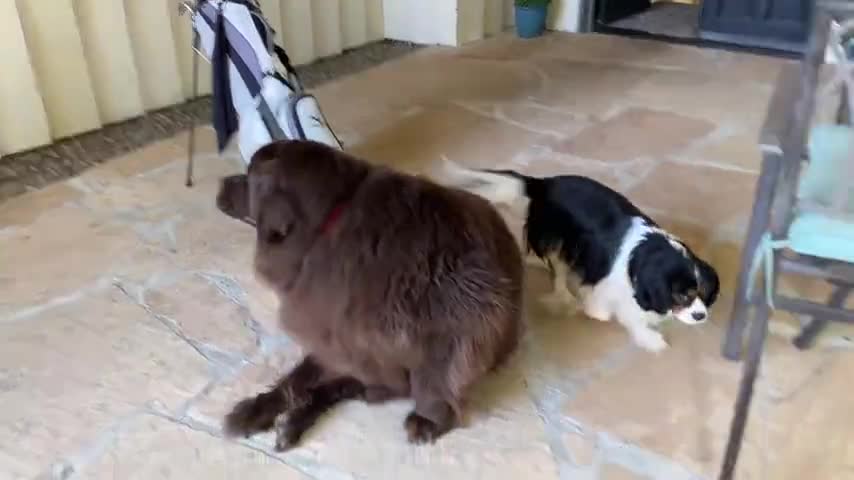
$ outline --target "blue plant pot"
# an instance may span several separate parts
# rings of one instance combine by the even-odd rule
[[[525,7],[515,6],[515,20],[517,33],[520,38],[534,38],[540,36],[545,31],[548,6]]]

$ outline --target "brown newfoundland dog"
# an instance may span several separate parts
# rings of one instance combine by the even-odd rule
[[[519,248],[503,219],[486,200],[463,191],[442,187],[427,180],[373,165],[318,143],[287,141],[264,146],[252,159],[248,174],[224,178],[216,203],[224,213],[254,225],[257,231],[255,266],[258,277],[275,291],[281,301],[279,324],[306,351],[305,359],[268,391],[238,403],[225,420],[226,433],[246,436],[276,427],[276,449],[291,448],[322,413],[340,401],[353,398],[373,402],[404,397],[414,398],[415,407],[404,423],[410,442],[430,443],[459,424],[464,400],[471,385],[507,358],[517,344],[521,331],[523,264]]]

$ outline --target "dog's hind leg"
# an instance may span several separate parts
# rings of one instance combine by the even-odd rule
[[[421,367],[410,372],[411,395],[415,402],[415,409],[407,417],[404,424],[410,442],[418,444],[434,442],[440,437],[459,425],[462,419],[462,410],[467,393],[473,384],[509,357],[517,345],[519,334],[518,330],[510,330],[502,333],[496,332],[501,337],[472,337],[465,339],[457,339],[445,348],[435,346],[429,357]],[[519,312],[503,312],[500,314],[519,315]]]
[[[225,433],[230,436],[249,436],[272,428],[278,416],[292,409],[299,408],[310,400],[310,389],[316,386],[326,374],[324,369],[312,356],[306,356],[301,363],[283,377],[268,391],[239,402],[225,418],[224,427]]]
[[[450,390],[445,383],[446,372],[439,370],[433,370],[429,368],[412,374],[411,379],[412,395],[415,401],[415,409],[406,418],[404,424],[410,442],[418,444],[431,443],[455,427],[458,419],[455,409],[450,400],[451,394]]]
[[[541,258],[535,254],[529,253],[525,256],[524,261],[525,265],[528,266],[538,268],[549,268],[547,263]]]
[[[556,256],[551,256],[548,260],[549,269],[551,273],[552,285],[552,291],[542,296],[540,300],[553,314],[563,314],[567,313],[574,314],[577,305],[575,301],[578,287],[576,282],[571,280],[574,275],[564,261]]]
[[[308,402],[286,414],[280,415],[275,423],[276,437],[276,450],[282,452],[290,449],[296,446],[306,431],[312,427],[322,415],[338,403],[343,401],[360,398],[364,398],[366,389],[364,385],[356,379],[351,377],[342,377],[319,385],[309,390],[310,398]]]

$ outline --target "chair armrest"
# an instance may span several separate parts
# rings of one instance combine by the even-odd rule
[[[786,124],[780,128],[769,124],[770,134],[779,134],[783,136],[768,139],[772,149],[775,143],[780,150],[781,172],[770,218],[770,231],[777,237],[785,236],[794,217],[798,180],[802,163],[805,158],[807,142],[815,108],[819,71],[823,62],[830,29],[831,17],[828,12],[819,8],[814,12],[812,30],[806,52],[797,69],[796,93],[789,97],[790,107],[779,113],[786,116],[787,120],[778,120]],[[788,88],[789,80],[781,81],[781,96],[786,92],[782,88]],[[789,79],[790,73],[781,74],[781,78]],[[781,98],[780,102],[787,101]]]
[[[801,88],[802,68],[800,63],[787,63],[782,68],[777,79],[760,134],[759,143],[760,149],[764,152],[782,154],[783,143],[793,125],[795,108],[801,95]]]

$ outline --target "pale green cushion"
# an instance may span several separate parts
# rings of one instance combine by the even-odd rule
[[[816,213],[805,212],[795,218],[790,228],[788,238],[789,248],[801,254],[822,258],[854,263],[854,222],[847,222]]]
[[[854,178],[850,178],[845,172],[853,168],[848,164],[854,160],[854,131],[851,127],[838,125],[819,125],[812,129],[808,146],[809,164],[802,174],[798,195],[800,200],[828,207],[832,206],[835,192],[840,188],[848,189],[849,204],[846,212],[839,213],[854,218]],[[854,220],[847,221],[829,216],[823,213],[810,211],[808,207],[797,213],[788,233],[789,248],[801,254],[854,263]]]
[[[854,168],[850,164],[854,159],[854,128],[848,126],[828,124],[821,124],[813,128],[810,135],[808,145],[809,163],[802,173],[798,195],[800,199],[826,206],[832,205],[834,194],[841,188],[847,189],[849,202],[848,211],[854,214],[854,181],[846,172],[854,172]]]

